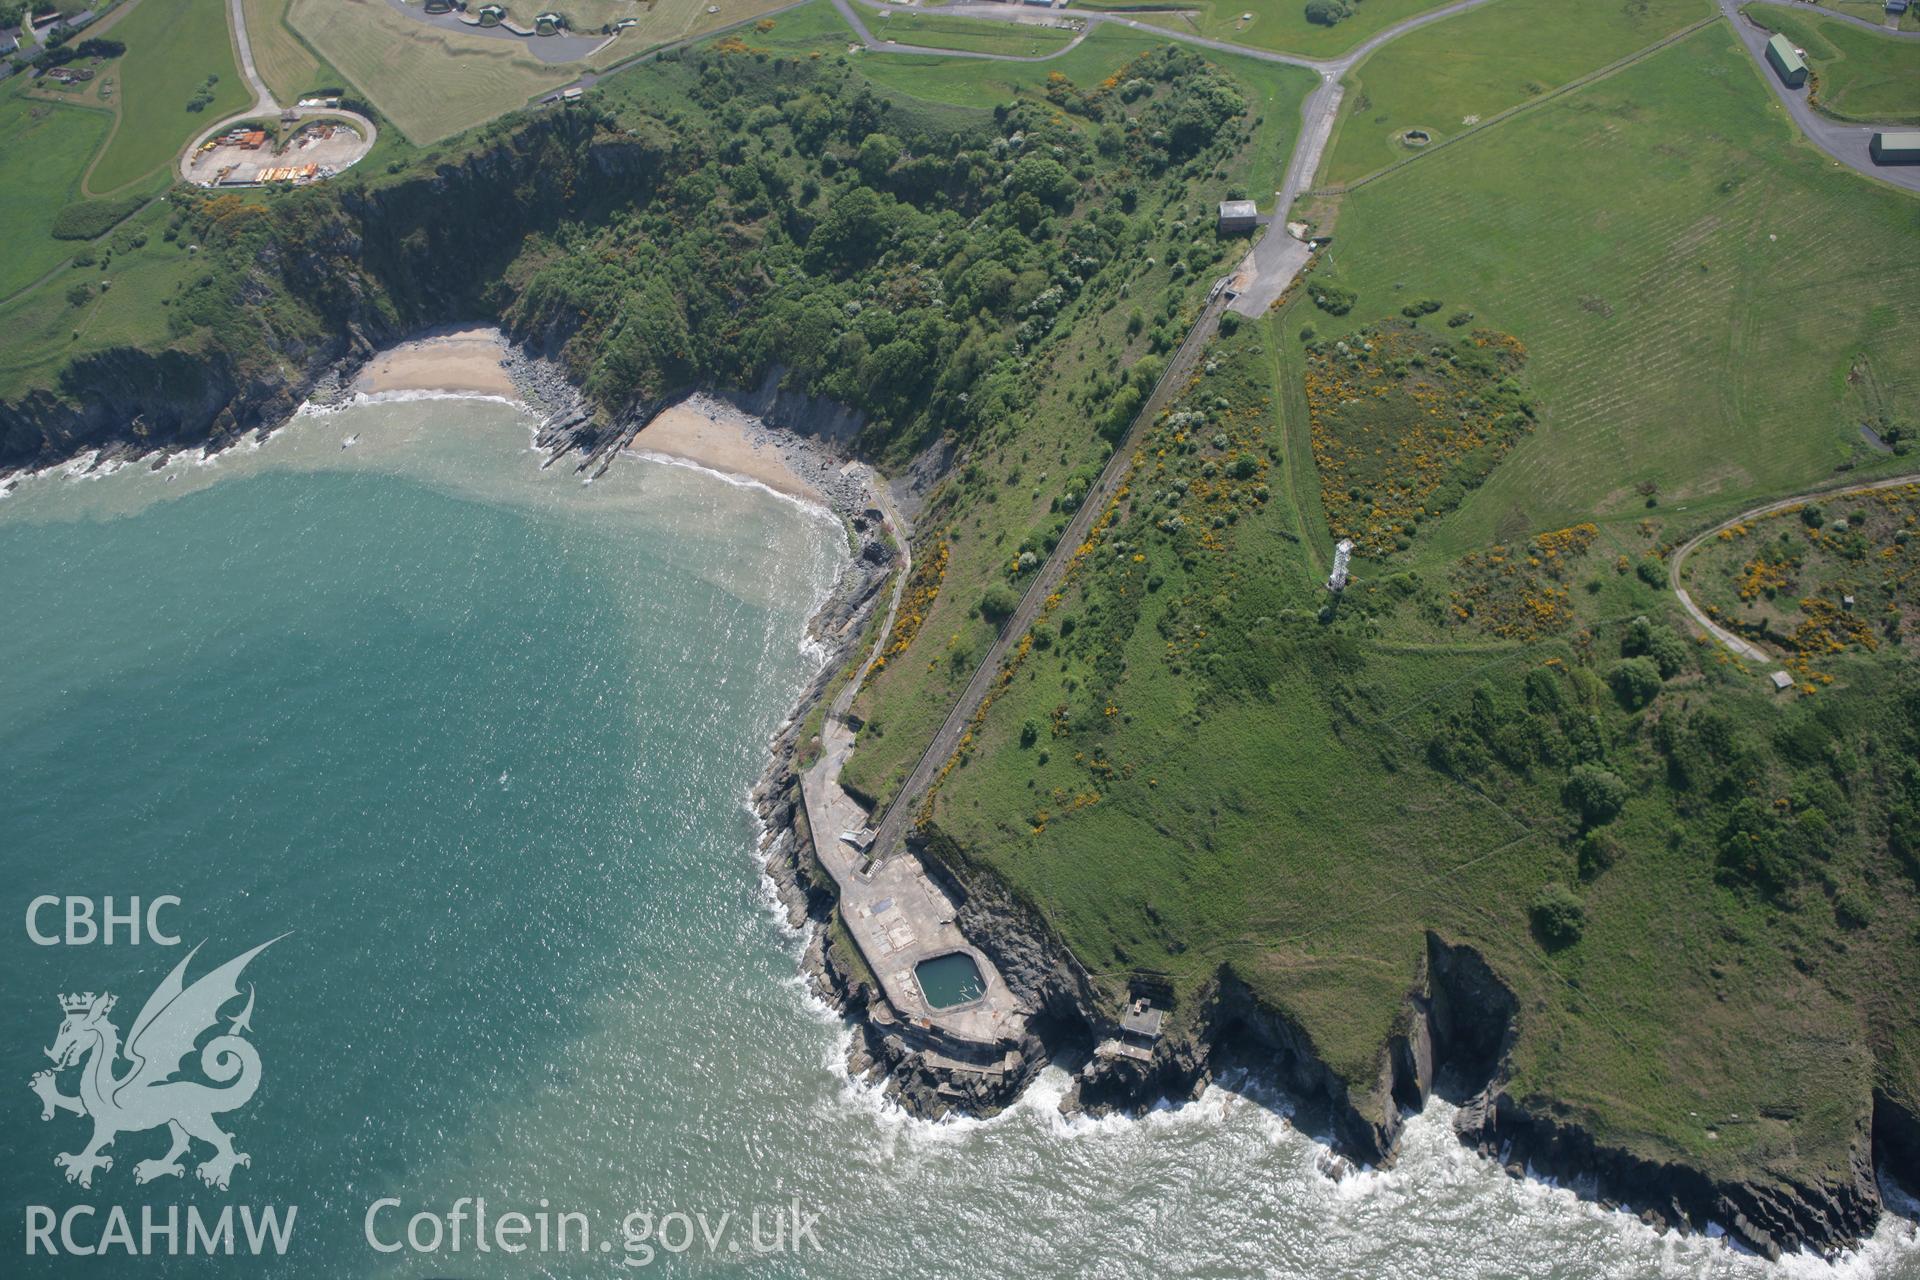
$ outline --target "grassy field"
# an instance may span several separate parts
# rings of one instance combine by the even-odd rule
[[[1714,12],[1708,0],[1651,0],[1634,4],[1569,5],[1559,0],[1503,0],[1408,35],[1377,51],[1351,75],[1342,115],[1321,172],[1323,183],[1346,183],[1414,153],[1401,139],[1407,129],[1423,129],[1437,142],[1470,124],[1604,66]]]
[[[1057,52],[1074,40],[1076,31],[1033,23],[1011,23],[969,20],[904,11],[865,15],[867,26],[879,40],[896,40],[899,44],[1033,57]]]
[[[105,112],[40,102],[14,91],[0,91],[0,136],[8,141],[0,150],[0,224],[8,228],[8,252],[0,256],[0,297],[9,296],[69,257],[79,247],[76,243],[53,240],[49,232],[60,209],[81,199],[78,179],[113,121]]]
[[[1822,6],[1880,25],[1887,21],[1883,0],[1826,0]],[[1897,29],[1904,31],[1920,31],[1920,12],[1910,7],[1906,13],[1899,17]]]
[[[294,103],[314,90],[331,87],[345,88],[344,79],[319,56],[292,28],[289,17],[292,0],[242,0],[249,38],[256,68],[276,98],[283,104]]]
[[[1344,198],[1328,272],[1358,293],[1351,321],[1394,314],[1412,298],[1431,297],[1520,339],[1530,351],[1527,376],[1542,408],[1538,427],[1436,533],[1442,555],[1590,518],[1629,520],[1647,515],[1641,484],[1655,487],[1661,518],[1684,521],[1809,486],[1848,462],[1877,465],[1856,429],[1866,412],[1849,374],[1864,359],[1876,372],[1884,409],[1898,419],[1920,414],[1920,374],[1903,355],[1920,337],[1920,261],[1862,247],[1910,242],[1920,224],[1920,204],[1824,162],[1771,107],[1757,73],[1725,26],[1712,27],[1630,69],[1422,159]],[[1338,324],[1308,308],[1299,319]]]
[[[169,344],[167,300],[196,274],[186,245],[162,238],[169,207],[156,201],[92,245],[69,243],[66,250],[92,254],[93,265],[76,265],[46,284],[8,300],[0,309],[0,322],[9,338],[0,352],[0,396],[14,396],[32,387],[49,385],[63,360],[72,353],[125,343],[157,349]],[[77,303],[68,294],[77,286],[85,286],[86,298]]]
[[[652,5],[638,9],[636,25],[621,32],[611,44],[588,60],[588,65],[597,68],[609,66],[658,45],[679,41],[746,20],[780,7],[787,0],[653,0]],[[707,13],[710,2],[718,12]]]
[[[1153,47],[1156,41],[1136,33],[1116,35],[1100,31],[1069,53],[1043,64],[985,63],[912,54],[863,53],[862,71],[871,79],[898,92],[932,102],[987,109],[1014,96],[1038,96],[1051,73],[1059,73],[1078,85],[1100,77],[1096,74],[1119,67],[1128,57]]]
[[[531,98],[578,77],[578,67],[542,64],[518,48],[519,42],[441,30],[394,11],[382,0],[289,0],[288,22],[413,142],[419,146],[445,138],[524,105]]]
[[[1752,4],[1742,10],[1762,25],[1785,35],[1806,52],[1811,73],[1815,80],[1814,104],[1841,119],[1887,124],[1920,124],[1920,43],[1883,37],[1844,22],[1801,13],[1773,4]]]
[[[165,176],[196,132],[224,116],[244,108],[252,98],[234,60],[224,0],[142,0],[111,28],[111,38],[125,43],[129,52],[116,63],[121,115],[103,152],[85,180],[91,195],[105,195]],[[187,108],[210,77],[217,77],[210,98],[198,112]]]
[[[1441,6],[1450,0],[1357,0],[1352,15],[1328,28],[1306,20],[1304,0],[1202,0],[1183,15],[1160,12],[1136,14],[1139,19],[1176,31],[1254,47],[1318,58],[1338,56],[1379,31],[1422,12]],[[1141,6],[1096,2],[1079,7],[1124,11]],[[1242,22],[1242,14],[1253,14],[1251,21]]]

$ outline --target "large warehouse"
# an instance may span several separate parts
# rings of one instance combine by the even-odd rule
[[[1808,71],[1805,63],[1792,43],[1780,34],[1774,34],[1767,43],[1766,56],[1784,83],[1793,88],[1799,88],[1806,82]]]
[[[1920,130],[1874,132],[1870,140],[1869,153],[1874,163],[1880,165],[1909,165],[1920,164]]]

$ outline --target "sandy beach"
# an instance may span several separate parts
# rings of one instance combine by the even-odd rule
[[[404,391],[466,392],[517,398],[517,392],[502,363],[508,345],[497,329],[483,327],[439,331],[403,343],[378,354],[359,372],[352,390],[369,394]]]
[[[783,447],[765,425],[725,401],[696,394],[658,414],[631,442],[630,451],[680,459],[757,482],[786,495],[834,507],[852,507],[865,498],[843,491],[855,483],[840,476],[838,460],[811,452],[797,440]],[[510,399],[523,399],[506,365],[511,346],[497,328],[472,326],[430,331],[381,352],[362,368],[350,390],[365,394],[432,391],[492,395]]]
[[[706,467],[755,480],[780,492],[815,502],[826,501],[820,489],[797,473],[774,444],[750,437],[745,416],[700,396],[663,410],[633,439],[632,449],[685,459]]]

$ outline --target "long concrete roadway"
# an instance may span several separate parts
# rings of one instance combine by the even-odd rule
[[[1126,478],[1141,436],[1184,382],[1216,328],[1224,306],[1223,295],[1216,293],[1167,365],[1154,390],[1070,520],[1053,552],[1037,571],[1017,607],[1000,632],[916,766],[896,794],[877,830],[870,853],[877,864],[900,848],[923,795],[947,760],[952,757],[974,714],[999,675],[1013,644],[1034,624],[1046,600],[1064,578],[1076,549],[1087,541],[1093,522],[1104,512]]]

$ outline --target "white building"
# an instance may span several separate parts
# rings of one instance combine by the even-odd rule
[[[1336,545],[1333,566],[1326,585],[1329,591],[1336,593],[1342,591],[1349,581],[1349,563],[1354,544],[1350,539],[1343,539]]]

